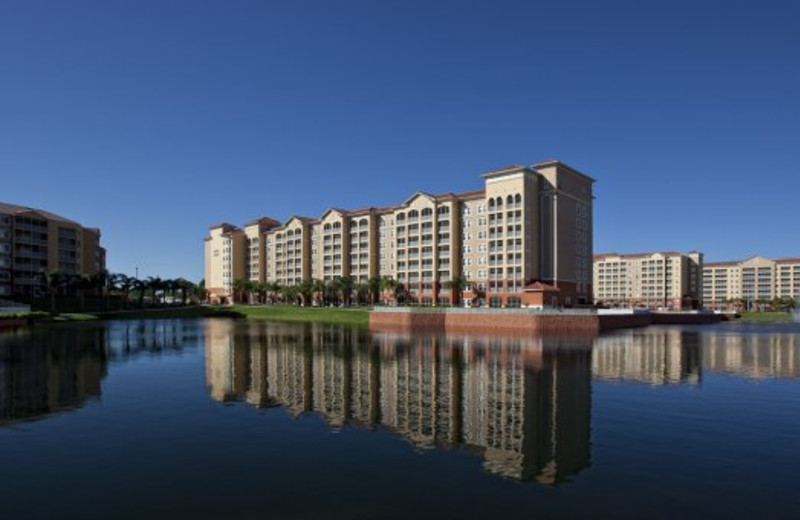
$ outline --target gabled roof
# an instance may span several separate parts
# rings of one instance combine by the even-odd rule
[[[310,217],[306,217],[294,215],[292,215],[287,219],[283,225],[283,227],[285,227],[292,223],[292,221],[297,220],[303,223],[309,224],[317,221],[318,220]]]
[[[209,229],[210,230],[221,228],[223,229],[223,232],[225,232],[238,229],[238,227],[232,224],[225,222],[223,222],[218,224],[210,226]]]
[[[319,221],[323,220],[326,216],[332,212],[335,212],[343,216],[345,216],[349,213],[347,210],[340,208],[334,207],[332,207],[323,212],[323,214],[319,217]]]
[[[552,285],[544,283],[539,281],[536,281],[529,284],[524,287],[524,291],[529,292],[560,292],[560,289]]]
[[[280,226],[280,221],[276,220],[266,216],[264,217],[257,218],[250,221],[245,224],[246,227],[254,225],[259,224],[263,226],[267,225],[270,226]]]
[[[435,202],[436,198],[434,195],[421,191],[417,191],[408,198],[402,203],[402,206],[408,206],[412,201],[421,196],[423,196]]]

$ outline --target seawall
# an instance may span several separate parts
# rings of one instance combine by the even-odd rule
[[[422,308],[397,307],[393,308],[376,308],[370,314],[369,323],[370,329],[377,332],[394,331],[421,331],[437,333],[514,334],[547,335],[584,335],[619,329],[664,325],[708,324],[721,322],[720,315],[710,312],[657,312],[633,310],[610,310],[570,309],[564,310],[500,309]]]

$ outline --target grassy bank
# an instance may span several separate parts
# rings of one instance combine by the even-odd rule
[[[250,319],[260,319],[289,322],[309,322],[367,326],[369,319],[369,310],[363,309],[299,307],[289,306],[266,306],[262,307],[240,306],[236,305],[232,309]]]
[[[759,312],[745,311],[739,313],[740,317],[738,321],[750,323],[779,323],[792,321],[792,314],[785,312]]]
[[[238,305],[233,307],[209,306],[171,307],[137,310],[82,313],[64,313],[54,316],[41,312],[34,312],[16,316],[26,319],[27,323],[40,322],[56,322],[102,320],[167,319],[175,319],[217,317],[226,317],[269,320],[287,322],[308,322],[364,326],[368,325],[369,311],[362,308],[353,309],[341,308],[320,308],[285,306],[246,306]]]

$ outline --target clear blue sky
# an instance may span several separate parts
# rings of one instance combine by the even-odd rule
[[[558,158],[596,178],[595,251],[703,250],[708,260],[735,259],[757,253],[769,256],[800,256],[800,2],[794,1],[452,1],[113,1],[0,1],[0,200],[47,209],[102,229],[111,271],[201,279],[203,240],[209,225],[223,220],[239,224],[258,216],[320,215],[329,206],[352,207],[397,203],[418,189],[434,192],[480,188],[480,172],[502,166]]]

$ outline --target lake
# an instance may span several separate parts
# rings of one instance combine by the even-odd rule
[[[800,510],[797,470],[800,466],[800,324],[725,324],[624,330],[595,337],[542,338],[373,334],[357,327],[215,319],[52,324],[0,334],[0,496],[3,518],[370,518],[799,518]]]

